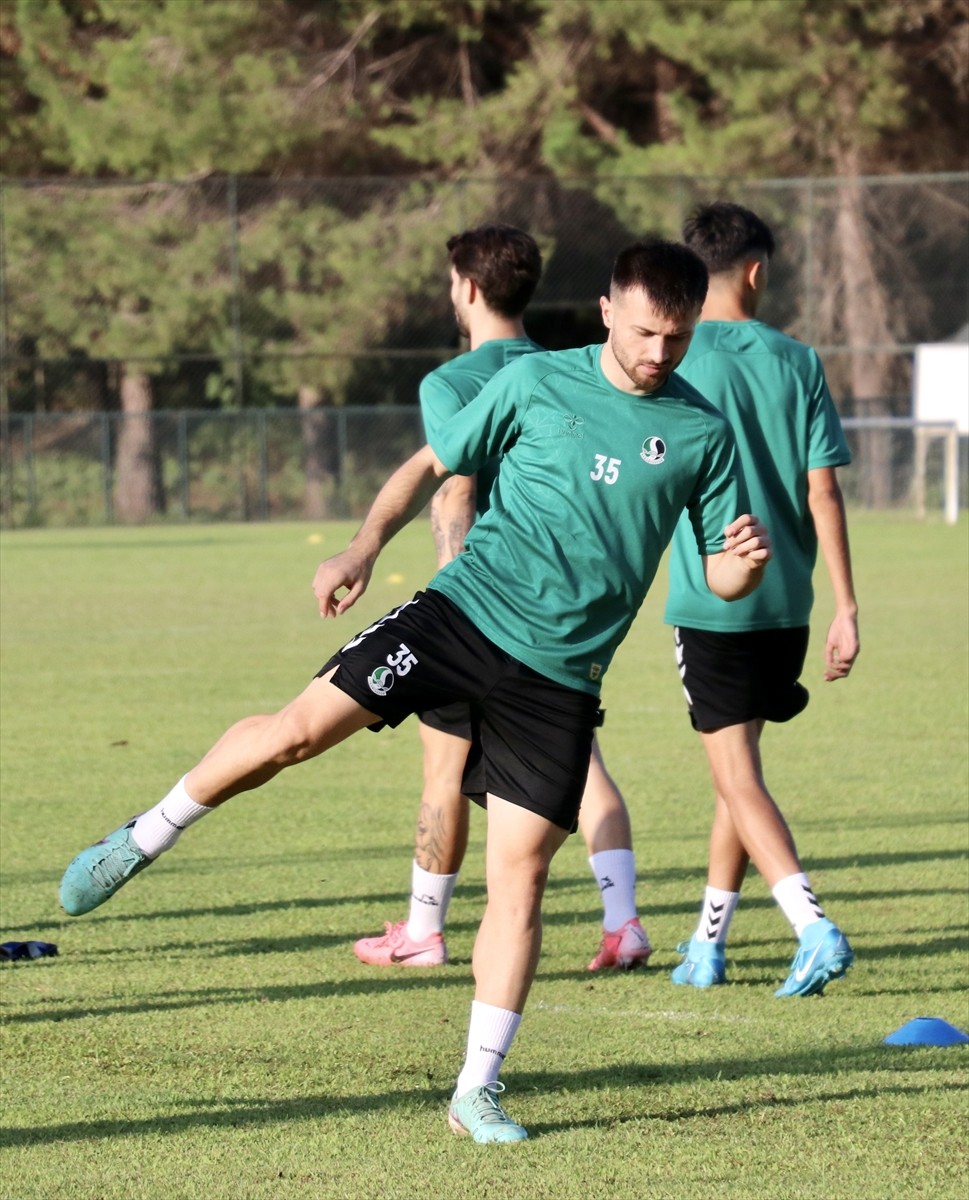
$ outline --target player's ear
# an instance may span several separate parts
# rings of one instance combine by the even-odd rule
[[[757,294],[761,293],[766,289],[768,274],[768,263],[766,258],[759,258],[748,261],[745,265],[745,282],[751,291]]]
[[[610,298],[605,296],[601,296],[599,301],[600,305],[600,309],[604,326],[608,329],[612,329],[612,307]]]

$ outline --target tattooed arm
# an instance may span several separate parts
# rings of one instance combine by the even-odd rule
[[[476,477],[454,475],[447,479],[434,495],[431,502],[431,522],[439,569],[463,551],[465,537],[475,519]]]

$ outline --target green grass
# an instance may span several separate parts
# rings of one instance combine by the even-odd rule
[[[862,608],[863,656],[848,683],[821,682],[821,645],[830,603],[822,572],[806,681],[814,696],[806,715],[766,736],[767,774],[827,912],[850,933],[858,964],[821,999],[775,1001],[794,949],[790,931],[759,878],[751,877],[731,932],[729,986],[703,993],[669,984],[675,944],[691,932],[702,887],[710,798],[703,756],[685,716],[657,587],[606,681],[604,751],[634,816],[643,916],[657,949],[647,972],[592,978],[582,970],[598,940],[599,904],[578,838],[571,839],[553,863],[542,960],[523,1024],[504,1071],[510,1112],[532,1131],[527,1145],[483,1148],[448,1134],[444,1107],[463,1054],[470,989],[470,952],[483,901],[481,814],[448,924],[453,965],[438,970],[382,972],[354,960],[350,942],[404,913],[420,770],[415,728],[362,735],[209,818],[105,908],[75,921],[60,914],[55,890],[72,854],[163,794],[233,719],[284,704],[342,640],[427,581],[432,550],[422,521],[388,547],[367,596],[341,624],[320,623],[309,584],[318,559],[342,547],[350,526],[271,525],[18,532],[3,535],[2,781],[0,940],[56,941],[60,957],[2,967],[3,1197],[8,1198],[419,1198],[797,1198],[966,1197],[966,1047],[891,1049],[881,1039],[915,1015],[937,1016],[967,1030],[967,528],[854,513],[853,542]]]

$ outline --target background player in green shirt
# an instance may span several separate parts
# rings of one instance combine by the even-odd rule
[[[761,589],[735,604],[726,606],[710,596],[692,559],[689,528],[682,521],[672,541],[666,622],[675,625],[677,657],[692,720],[706,749],[715,790],[715,811],[710,840],[708,879],[698,925],[672,978],[677,983],[705,987],[725,982],[724,943],[749,859],[753,860],[800,940],[789,975],[777,996],[817,994],[849,968],[854,956],[843,933],[825,916],[798,859],[793,838],[764,781],[759,744],[765,721],[787,721],[805,708],[809,696],[798,680],[805,660],[813,595],[812,578],[819,540],[834,594],[835,612],[825,643],[825,680],[845,679],[860,649],[844,505],[835,470],[851,460],[816,352],[756,319],[775,243],[769,228],[752,212],[734,204],[716,203],[699,209],[684,226],[684,239],[709,267],[710,285],[699,325],[680,372],[723,412],[734,428],[753,507],[770,528],[775,554]]]
[[[600,302],[609,340],[582,350],[524,355],[503,369],[384,485],[348,549],[319,565],[313,583],[321,617],[340,616],[366,591],[378,554],[393,534],[421,511],[447,475],[475,473],[498,454],[503,457],[490,508],[471,528],[465,550],[439,571],[424,591],[352,638],[290,703],[277,713],[251,716],[233,725],[160,802],[77,855],[64,874],[59,895],[65,911],[77,916],[102,904],[176,842],[183,829],[237,794],[263,786],[288,766],[311,759],[369,725],[401,723],[409,715],[461,700],[472,705],[473,739],[468,772],[481,778],[487,795],[487,903],[472,953],[475,982],[466,1054],[449,1107],[449,1126],[483,1143],[519,1141],[528,1133],[502,1110],[498,1075],[519,1024],[542,947],[541,904],[551,859],[576,825],[595,730],[602,677],[644,598],[682,510],[687,508],[709,587],[724,600],[737,600],[758,587],[771,552],[768,531],[745,507],[747,496],[728,423],[674,371],[688,346],[707,288],[707,271],[692,251],[670,242],[630,246],[616,260],[609,297]]]
[[[459,332],[469,340],[469,350],[434,370],[421,382],[420,399],[426,437],[431,441],[446,422],[472,400],[501,368],[523,355],[543,350],[526,335],[522,317],[540,279],[542,266],[539,248],[530,235],[512,226],[488,224],[451,237],[447,243],[450,266],[451,299]],[[448,909],[469,839],[469,802],[463,791],[463,775],[471,744],[470,708],[462,703],[419,715],[423,751],[424,783],[416,834],[408,918],[387,925],[383,936],[360,939],[353,948],[358,958],[372,965],[431,966],[448,962],[443,932]],[[603,937],[589,970],[611,967],[631,968],[645,963],[652,949],[636,912],[635,889],[636,872],[629,815],[622,796],[606,769],[595,741],[578,821],[604,905]],[[471,476],[454,475],[443,483],[430,503],[438,568],[463,551],[465,539],[476,517],[486,513],[499,464],[494,458]]]

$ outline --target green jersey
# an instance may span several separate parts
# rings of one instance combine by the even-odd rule
[[[813,602],[812,576],[817,556],[817,536],[807,501],[809,470],[848,464],[850,455],[817,353],[762,322],[701,321],[679,371],[726,416],[734,430],[752,505],[751,511],[765,523],[772,540],[772,558],[760,586],[751,595],[727,605],[709,593],[693,548],[690,526],[682,520],[674,536],[670,559],[670,589],[664,619],[670,624],[712,631],[733,632],[807,626]]]
[[[541,346],[527,338],[494,339],[443,364],[428,374],[421,382],[419,394],[426,441],[430,442],[442,424],[463,408],[500,369],[522,355],[543,350]],[[485,463],[476,474],[476,510],[478,517],[488,509],[490,495],[498,468],[498,458]]]
[[[428,585],[446,594],[492,642],[535,671],[566,686],[594,694],[644,598],[683,509],[687,509],[696,555],[722,551],[724,526],[747,510],[747,498],[733,436],[725,419],[690,385],[673,373],[661,389],[648,396],[624,392],[608,382],[600,366],[601,344],[573,350],[526,354],[499,372],[468,405],[431,435],[430,446],[450,471],[471,474],[492,458],[502,456],[489,508],[469,532],[465,552],[443,567]]]

